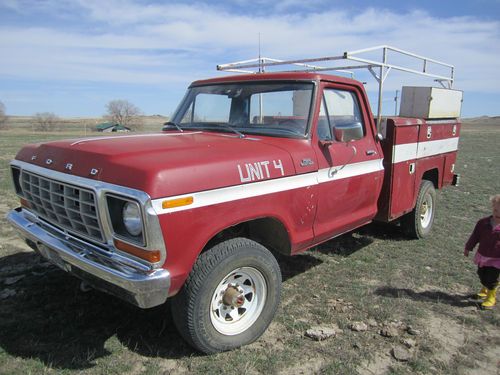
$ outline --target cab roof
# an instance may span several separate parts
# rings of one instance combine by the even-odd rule
[[[296,81],[325,81],[341,83],[356,86],[362,87],[362,83],[356,80],[344,77],[334,75],[305,72],[275,72],[269,73],[265,73],[245,74],[226,76],[194,81],[190,86],[199,86],[211,84],[238,82],[263,81],[279,81],[283,80]]]

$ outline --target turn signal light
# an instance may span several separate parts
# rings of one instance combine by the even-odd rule
[[[20,198],[20,202],[21,206],[27,208],[31,208],[30,205],[30,204],[26,199],[22,198]]]
[[[118,249],[145,260],[151,263],[156,263],[161,260],[161,256],[160,251],[156,250],[145,250],[137,247],[116,239],[114,239],[114,246]]]
[[[178,207],[190,205],[193,203],[194,199],[192,196],[187,196],[189,197],[185,197],[168,200],[164,200],[162,203],[162,208],[165,209],[175,208]]]

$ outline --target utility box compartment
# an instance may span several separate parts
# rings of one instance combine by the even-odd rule
[[[463,93],[462,91],[433,87],[423,87],[403,86],[400,109],[400,116],[404,117],[423,118],[427,119],[456,118],[460,117],[461,108]]]

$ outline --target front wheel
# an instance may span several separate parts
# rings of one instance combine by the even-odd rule
[[[406,233],[411,237],[416,238],[424,238],[430,233],[434,220],[436,205],[436,192],[433,183],[427,180],[422,180],[417,198],[416,205],[413,211],[406,215],[403,219],[402,223]]]
[[[243,238],[235,238],[221,243],[201,254],[194,266],[185,284],[172,303],[173,320],[178,330],[190,345],[205,353],[211,353],[229,350],[251,343],[261,336],[272,321],[279,303],[281,290],[281,273],[277,261],[268,250],[256,242]]]

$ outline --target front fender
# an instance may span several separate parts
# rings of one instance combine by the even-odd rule
[[[317,195],[315,192],[316,186],[307,186],[253,197],[242,197],[241,199],[193,208],[188,206],[184,209],[169,213],[162,213],[159,217],[168,253],[167,261],[164,266],[171,273],[171,282],[170,295],[176,294],[189,274],[198,256],[212,238],[224,230],[240,223],[256,219],[269,217],[281,222],[287,231],[292,249],[304,248],[312,242],[313,236],[313,221],[315,216]]]

